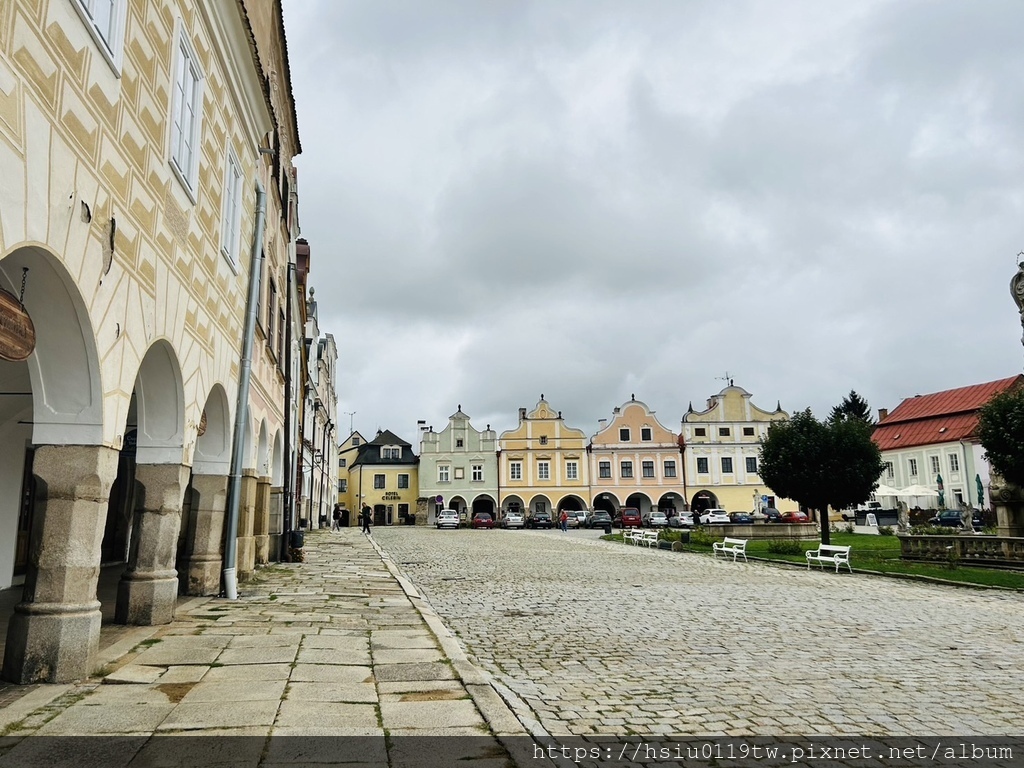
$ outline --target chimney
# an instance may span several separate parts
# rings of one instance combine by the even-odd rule
[[[888,410],[885,408],[878,408],[878,421],[881,422],[887,418],[888,414]]]

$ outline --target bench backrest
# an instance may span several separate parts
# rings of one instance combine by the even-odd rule
[[[729,546],[737,546],[744,547],[747,540],[734,538],[725,537],[723,540],[723,544]]]
[[[844,554],[848,556],[851,548],[850,545],[843,546],[837,545],[818,544],[818,552],[821,554]]]

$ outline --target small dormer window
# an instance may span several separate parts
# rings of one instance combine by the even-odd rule
[[[381,449],[381,459],[401,459],[401,448],[397,446],[383,446]]]

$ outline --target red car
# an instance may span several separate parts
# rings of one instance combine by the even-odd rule
[[[489,513],[479,513],[474,515],[471,522],[471,527],[474,529],[493,529],[495,526],[495,522],[492,515]]]
[[[806,523],[809,519],[806,513],[798,511],[790,511],[782,514],[778,521],[782,523]]]
[[[635,508],[627,508],[622,509],[615,517],[615,526],[623,529],[633,527],[639,528],[643,524],[639,510]]]

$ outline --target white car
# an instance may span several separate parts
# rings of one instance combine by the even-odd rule
[[[521,529],[525,527],[525,520],[523,515],[519,512],[510,511],[506,513],[501,522],[501,527],[509,529],[516,528]]]
[[[444,510],[437,514],[436,523],[436,529],[448,528],[457,529],[460,524],[460,518],[459,513],[453,510]]]
[[[644,517],[643,521],[644,527],[655,528],[663,528],[668,526],[668,519],[664,512],[657,511],[653,511]]]
[[[729,524],[731,521],[728,512],[723,509],[712,508],[708,509],[701,513],[699,519],[701,524]]]

